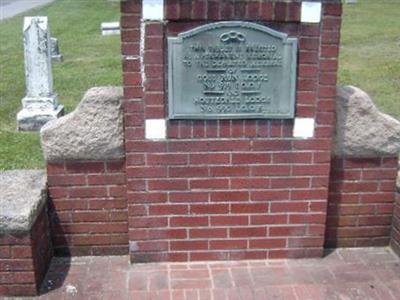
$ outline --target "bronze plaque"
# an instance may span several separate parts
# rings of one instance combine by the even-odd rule
[[[168,77],[169,119],[251,119],[257,118],[268,119],[285,119],[294,117],[296,88],[297,44],[297,38],[290,38],[285,34],[254,23],[237,21],[227,21],[205,25],[169,38],[168,43],[169,58]]]

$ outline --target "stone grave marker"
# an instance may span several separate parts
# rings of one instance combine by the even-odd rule
[[[51,44],[51,56],[52,62],[62,62],[63,60],[63,55],[60,53],[58,39],[53,37],[50,38]]]
[[[101,25],[102,34],[103,36],[110,35],[119,35],[120,33],[120,23],[118,22],[103,22]]]
[[[24,43],[25,70],[26,86],[26,95],[22,100],[22,109],[17,115],[17,126],[19,131],[38,131],[46,123],[63,115],[64,107],[58,103],[57,95],[53,90],[53,83],[51,57],[51,44],[48,17],[25,17],[23,29]]]

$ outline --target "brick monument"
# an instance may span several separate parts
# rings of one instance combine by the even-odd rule
[[[337,70],[341,19],[341,1],[308,2],[304,1],[171,1],[165,1],[163,8],[161,1],[123,1],[121,18],[123,63],[127,190],[130,251],[132,262],[283,258],[290,257],[318,257],[322,255],[325,236],[332,139],[335,118],[336,74]],[[168,119],[168,92],[168,39],[203,25],[232,20],[246,21],[265,26],[298,41],[295,89],[295,114],[293,118],[255,119]],[[182,78],[182,87],[189,82]]]
[[[0,271],[4,277],[0,287],[0,295],[16,296],[37,294],[53,252],[57,256],[130,255],[131,263],[176,261],[181,262],[196,261],[323,257],[324,248],[343,247],[389,246],[400,255],[400,194],[396,188],[400,142],[400,122],[380,112],[368,95],[356,87],[336,87],[342,6],[339,0],[314,1],[254,0],[126,0],[121,2],[121,33],[123,68],[123,89],[114,87],[96,87],[89,90],[73,113],[45,125],[41,130],[41,141],[48,174],[40,173],[40,189],[31,202],[24,200],[32,187],[21,188],[21,184],[8,174],[3,178],[6,197],[1,198],[7,208],[0,216]],[[14,199],[27,205],[21,216]],[[24,230],[20,230],[20,218],[26,220]],[[21,174],[14,177],[26,182]]]
[[[391,244],[393,249],[399,249],[398,208],[394,210],[398,145],[395,138],[399,123],[380,114],[365,93],[350,87],[344,96],[337,96],[336,82],[341,18],[341,1],[156,1],[121,1],[121,29],[123,64],[123,96],[116,89],[102,88],[90,90],[70,122],[49,126],[42,133],[42,144],[47,162],[52,238],[55,255],[93,255],[130,254],[132,262],[220,260],[321,257],[325,248],[340,246],[382,246]],[[369,112],[350,112],[354,119],[343,119],[345,115],[341,106],[350,104],[355,111],[362,106],[371,107]],[[340,142],[340,136],[358,136],[365,132],[366,136],[358,139],[366,147],[363,151],[351,141]],[[88,131],[78,120],[89,118],[95,126]],[[369,133],[373,137],[388,136],[370,144]],[[381,120],[375,127],[370,127],[371,120]],[[123,113],[119,111],[119,100],[122,96]]]

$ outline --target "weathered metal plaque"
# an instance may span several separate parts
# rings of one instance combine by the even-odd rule
[[[288,38],[286,34],[278,32],[267,27],[252,23],[236,21],[229,21],[205,25],[168,39],[169,61],[168,81],[169,95],[169,119],[237,119],[260,118],[293,118],[295,105],[295,91],[297,56],[297,38]]]

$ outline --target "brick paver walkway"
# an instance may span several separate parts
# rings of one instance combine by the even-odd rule
[[[338,249],[321,259],[281,260],[195,263],[167,263],[130,265],[127,256],[117,257],[102,257],[54,258],[44,283],[42,299],[136,299],[140,300],[155,299],[171,299],[175,300],[186,299],[244,300],[261,299],[358,299],[362,300],[373,299],[400,299],[400,260],[387,248],[368,248],[364,249]]]

